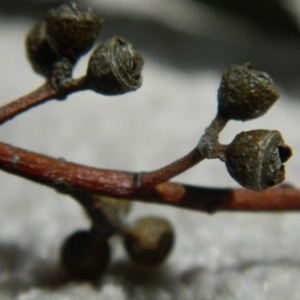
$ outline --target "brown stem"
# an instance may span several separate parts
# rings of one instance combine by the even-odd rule
[[[177,207],[210,213],[218,211],[228,211],[235,212],[239,211],[250,212],[273,212],[300,211],[300,191],[291,186],[285,185],[278,186],[261,192],[256,192],[245,189],[234,189],[208,188],[177,183],[168,182],[160,184],[143,194],[140,198],[143,201],[154,203],[165,204]]]
[[[77,91],[86,89],[85,78],[84,77],[71,81],[65,88],[64,93],[59,93],[52,88],[48,81],[34,91],[20,98],[5,105],[0,108],[0,125],[20,114],[36,106],[44,103],[49,100],[68,95]]]
[[[200,157],[196,149],[191,152],[182,158],[158,170],[150,172],[135,173],[131,172],[107,170],[84,166],[59,159],[55,159],[44,155],[17,148],[7,144],[0,142],[0,169],[5,171],[49,186],[66,193],[73,193],[77,191],[87,191],[110,196],[131,198],[140,191],[146,190],[157,184],[168,180],[178,174],[181,173],[199,161]]]
[[[228,123],[229,119],[218,114],[217,114],[215,118],[213,119],[211,123],[205,130],[205,132],[201,137],[197,147],[199,152],[206,158],[211,159],[218,158],[222,160],[224,160],[224,151],[226,146],[220,144],[218,140],[220,132],[224,129],[225,125]]]
[[[168,165],[159,169],[150,172],[140,173],[138,183],[140,188],[145,188],[156,185],[160,183],[165,182],[169,180],[175,176],[183,172],[192,167],[198,163],[205,158],[198,150],[198,148],[195,148],[189,153],[183,157]]]
[[[218,210],[239,211],[281,211],[300,210],[300,191],[288,186],[284,186],[270,189],[264,192],[259,193],[243,189],[213,189],[168,182],[162,183],[150,188],[146,188],[138,184],[138,177],[141,183],[146,173],[141,174],[119,171],[97,169],[52,158],[13,147],[4,143],[0,143],[0,168],[5,171],[51,187],[58,191],[71,194],[82,191],[101,194],[118,198],[137,199],[144,202],[164,204],[198,211],[213,212]]]

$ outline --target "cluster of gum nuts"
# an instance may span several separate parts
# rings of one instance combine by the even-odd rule
[[[112,236],[119,236],[129,256],[136,264],[147,267],[155,267],[162,264],[173,248],[175,237],[174,231],[172,226],[165,218],[154,216],[148,216],[139,218],[131,224],[126,224],[125,219],[131,208],[131,202],[127,200],[123,200],[91,194],[78,194],[74,196],[77,201],[88,203],[88,208],[87,212],[92,221],[92,225],[90,230],[81,230],[76,232],[66,239],[61,249],[61,265],[73,276],[80,279],[93,279],[102,275],[108,267],[111,255],[110,240]]]
[[[73,82],[72,73],[74,68],[80,57],[89,51],[98,37],[105,21],[97,15],[89,8],[85,8],[75,3],[70,2],[59,6],[48,11],[44,21],[38,23],[32,27],[26,38],[26,53],[34,71],[46,78],[48,82],[55,90],[63,95],[67,87]],[[133,46],[123,37],[115,35],[98,46],[93,52],[90,57],[84,83],[84,88],[105,95],[118,95],[133,91],[140,87],[142,82],[141,72],[143,67],[143,58]]]
[[[92,222],[91,230],[80,230],[71,235],[64,243],[61,250],[61,264],[71,275],[77,278],[90,279],[98,277],[106,270],[110,260],[110,238],[115,235],[121,236],[129,256],[137,263],[148,266],[155,266],[161,264],[171,251],[174,241],[174,233],[171,224],[163,218],[155,217],[146,217],[138,219],[131,227],[124,223],[124,217],[129,210],[130,202],[89,194],[78,194],[71,195],[84,205]],[[91,49],[105,22],[90,9],[82,7],[75,3],[70,2],[48,11],[44,21],[37,24],[30,30],[26,38],[26,53],[34,71],[46,78],[47,82],[58,92],[63,94],[65,89],[72,80],[72,71],[79,58]],[[143,58],[126,39],[120,36],[114,36],[96,48],[90,57],[84,83],[86,88],[105,95],[119,95],[135,90],[140,87],[142,80],[141,72],[143,67]]]
[[[239,133],[229,145],[221,145],[218,140],[219,134],[229,120],[246,121],[259,117],[266,113],[279,96],[270,77],[266,73],[253,70],[250,64],[231,66],[224,72],[218,93],[218,108],[217,115],[200,140],[197,148],[203,158],[218,158],[224,161],[229,174],[244,187],[257,191],[262,191],[283,181],[285,172],[283,163],[287,161],[292,154],[291,148],[285,144],[280,133],[275,130],[255,130]],[[174,243],[174,232],[169,222],[162,218],[148,217],[137,220],[133,225],[129,226],[123,222],[123,216],[129,210],[125,200],[118,200],[85,193],[71,195],[85,206],[92,221],[91,229],[77,232],[68,238],[62,248],[61,257],[62,265],[74,276],[82,278],[93,278],[102,274],[108,265],[110,258],[109,238],[116,234],[122,236],[126,250],[131,258],[139,264],[156,265],[161,264],[170,252]],[[34,70],[46,78],[53,89],[63,94],[72,79],[72,71],[79,58],[91,48],[103,25],[103,21],[89,9],[84,9],[74,3],[68,3],[51,10],[47,13],[45,21],[34,26],[26,38],[27,55]],[[121,36],[114,36],[96,49],[90,57],[84,83],[84,87],[105,95],[118,95],[135,90],[141,86],[142,80],[143,57]]]

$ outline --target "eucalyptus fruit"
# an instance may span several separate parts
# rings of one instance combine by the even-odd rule
[[[261,191],[280,183],[285,179],[285,172],[283,163],[289,159],[292,153],[291,148],[285,144],[281,135],[278,131],[272,130],[253,130],[246,132],[242,132],[235,137],[231,144],[226,147],[225,158],[226,167],[231,176],[244,187],[257,191]]]
[[[26,52],[28,58],[35,72],[39,73],[47,78],[52,74],[52,67],[54,63],[58,58],[56,53],[51,47],[48,42],[46,35],[46,25],[43,21],[43,23],[39,23],[34,25],[27,35],[25,42]]]
[[[245,64],[243,65],[233,65],[228,67],[223,74],[220,86],[218,92],[218,114],[231,119],[246,121],[247,120],[259,117],[265,113],[274,103],[278,99],[279,95],[270,76],[267,73],[253,70],[251,64]]]
[[[73,62],[77,61],[78,58],[89,50],[98,36],[104,23],[102,19],[97,16],[90,8],[85,8],[75,3],[70,3],[64,4],[56,8],[49,10],[46,16],[46,22],[47,40],[59,57],[64,57],[71,60]]]
[[[114,36],[98,47],[91,56],[88,64],[87,77],[87,83],[90,88],[98,93],[109,95],[114,95],[123,94],[135,90],[141,86],[142,82],[142,77],[141,73],[143,66],[143,58],[126,39],[120,36]]]
[[[106,270],[110,260],[110,248],[107,239],[98,239],[89,231],[82,230],[76,232],[69,237],[65,242],[62,247],[61,252],[61,263],[65,270],[73,276],[79,278],[85,279],[89,279],[101,276]]]
[[[154,266],[162,263],[171,251],[174,244],[175,237],[173,229],[171,225],[166,219],[158,217],[144,217],[135,221],[133,225],[129,230],[125,231],[124,237],[124,241],[125,247],[129,255],[135,262],[148,266]]]

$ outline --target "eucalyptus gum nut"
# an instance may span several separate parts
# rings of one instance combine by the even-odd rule
[[[67,239],[64,243],[61,250],[61,263],[65,270],[73,276],[77,278],[84,279],[92,279],[101,276],[106,270],[110,260],[110,248],[107,240],[104,239],[100,240],[95,238],[92,233],[88,231],[83,230],[76,232],[69,237]]]
[[[291,148],[285,144],[280,133],[278,131],[270,130],[252,130],[254,131],[242,132],[235,137],[231,144],[226,147],[225,156],[225,161],[228,172],[237,182],[246,188],[256,191],[261,191],[280,183],[285,179],[285,171],[283,163],[287,161],[292,154]]]
[[[89,9],[84,8],[72,2],[70,3],[64,4],[54,9],[49,10],[46,16],[46,29],[48,42],[55,51],[60,57],[65,57],[75,62],[82,55],[90,49],[99,34],[102,27],[105,22]]]
[[[39,23],[34,25],[28,33],[25,40],[25,45],[27,57],[33,67],[34,71],[46,77],[50,76],[52,72],[52,67],[53,63],[57,60],[57,56],[53,49],[50,46],[47,40],[46,35],[46,28],[45,23]]]
[[[257,118],[266,113],[269,109],[279,97],[279,94],[276,89],[271,78],[267,73],[253,70],[250,64],[246,64],[242,65],[233,65],[228,67],[223,74],[218,93],[218,113],[223,116],[232,119],[245,121],[251,119]]]
[[[174,244],[175,238],[174,231],[170,223],[166,220],[162,218],[156,217],[145,217],[137,220],[129,230],[125,233],[124,240],[125,247],[130,257],[136,262],[143,265],[150,266],[155,266],[160,264],[164,261],[171,251]]]
[[[87,75],[87,83],[90,88],[96,92],[107,95],[117,95],[126,93],[135,90],[141,86],[142,82],[142,76],[141,74],[144,62],[142,57],[127,40],[120,36],[114,36],[98,47],[91,56],[88,64]]]

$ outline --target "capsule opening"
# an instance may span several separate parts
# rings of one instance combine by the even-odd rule
[[[278,146],[278,151],[281,162],[283,162],[283,163],[287,161],[292,155],[292,149],[286,145],[281,145],[283,146]]]

